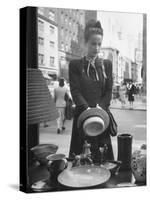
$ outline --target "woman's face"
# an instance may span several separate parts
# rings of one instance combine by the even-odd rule
[[[102,42],[103,36],[99,34],[93,34],[93,36],[92,34],[87,42],[87,45],[88,55],[92,57],[93,57],[97,56],[100,51],[101,44]]]

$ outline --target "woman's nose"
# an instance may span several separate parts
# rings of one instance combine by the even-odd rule
[[[95,48],[95,50],[99,51],[97,50],[99,50],[99,46],[97,45]]]

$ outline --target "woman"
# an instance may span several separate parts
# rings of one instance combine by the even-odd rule
[[[65,125],[64,127],[65,119],[65,108],[66,106],[65,95],[69,95],[68,93],[68,89],[66,87],[64,82],[64,78],[60,78],[59,82],[59,86],[54,89],[54,97],[57,109],[58,109],[59,114],[59,118],[57,120],[57,132],[59,135],[61,131],[64,130],[65,130]]]
[[[119,89],[119,99],[121,102],[122,107],[123,109],[126,103],[125,94],[126,96],[126,87],[124,83],[122,83]]]
[[[85,44],[87,48],[87,56],[84,57],[78,60],[74,60],[70,62],[69,67],[69,73],[70,87],[73,100],[76,106],[74,116],[70,149],[69,157],[73,157],[75,153],[77,155],[82,153],[82,149],[84,141],[84,134],[77,127],[77,121],[80,114],[85,110],[98,105],[107,111],[109,107],[112,95],[112,65],[111,61],[99,58],[98,54],[100,53],[100,49],[103,37],[103,30],[99,21],[91,20],[86,25],[84,34]],[[99,147],[103,147],[106,144],[108,148],[106,155],[106,159],[112,160],[114,159],[109,129],[108,129],[99,136],[93,137],[88,137],[88,141],[91,145],[91,151],[95,152],[95,148],[99,152]]]
[[[133,81],[130,81],[128,87],[127,86],[128,94],[129,107],[130,105],[130,107],[128,108],[133,109],[134,96],[135,92],[135,87],[133,83],[131,82]]]

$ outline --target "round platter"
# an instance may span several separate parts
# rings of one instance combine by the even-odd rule
[[[90,187],[94,187],[94,186],[102,184],[108,181],[111,175],[110,171],[104,168],[98,167],[100,166],[96,166],[84,165],[86,166],[82,166],[74,167],[69,170],[65,170],[60,174],[59,174],[58,178],[58,182],[63,185],[68,187],[79,188]]]

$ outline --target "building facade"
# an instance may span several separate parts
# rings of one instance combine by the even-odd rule
[[[112,62],[112,66],[113,78],[114,85],[118,84],[118,78],[119,80],[118,75],[118,59],[119,51],[116,49],[115,49],[108,47],[103,47],[102,49],[101,47],[100,57],[102,57],[104,59],[108,59]]]
[[[46,8],[41,7],[39,8],[38,9],[38,61],[39,69],[44,73],[42,74],[46,77],[51,76],[58,76],[59,72],[58,57],[58,29],[57,20],[56,9]]]
[[[85,24],[91,19],[97,19],[97,11],[85,10],[79,9],[75,9],[53,8],[39,7],[38,10],[38,53],[39,67],[43,72],[51,76],[54,74],[59,77],[59,76],[63,76],[64,78],[68,80],[68,67],[70,60],[74,59],[78,59],[82,57],[86,54],[86,51],[84,43],[84,32]]]
[[[83,38],[83,32],[85,24],[85,14],[84,10],[74,9],[65,9],[59,8],[57,9],[58,27],[58,51],[59,61],[60,75],[68,79],[68,67],[70,60],[75,59],[77,59],[83,56],[84,51]]]

